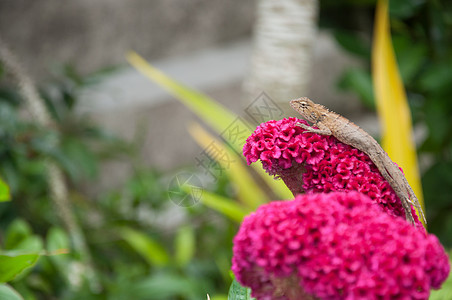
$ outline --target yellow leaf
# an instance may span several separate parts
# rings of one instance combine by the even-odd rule
[[[197,91],[179,83],[169,77],[161,71],[150,64],[135,52],[131,52],[127,55],[127,59],[132,66],[144,75],[165,89],[200,117],[215,130],[220,133],[222,132],[236,120],[237,116],[218,103],[214,101],[207,96]],[[252,131],[248,129],[250,135]]]
[[[174,260],[179,266],[183,267],[187,265],[192,259],[196,251],[196,246],[195,227],[186,225],[179,228],[176,234],[174,241]]]
[[[150,236],[132,228],[128,227],[120,227],[116,229],[117,234],[123,239],[139,254],[152,266],[164,266],[169,263],[170,259],[164,247],[159,242],[155,240]]]
[[[202,196],[200,200],[203,204],[219,212],[232,220],[236,222],[241,223],[244,217],[252,211],[243,207],[236,202],[232,199],[221,196],[207,191],[203,191]]]
[[[209,153],[209,148],[214,148],[216,153],[210,153],[215,160],[219,163],[222,169],[227,175],[231,181],[237,188],[238,198],[250,208],[254,210],[260,205],[269,201],[267,196],[255,182],[244,165],[241,157],[229,149],[221,142],[212,136],[199,125],[193,122],[188,128],[189,132],[199,145]]]
[[[229,129],[239,131],[241,134],[225,134],[224,138],[236,152],[241,153],[245,140],[252,132],[251,126],[241,119],[235,114],[231,112],[224,107],[207,96],[186,86],[172,79],[162,72],[150,64],[135,52],[131,51],[127,56],[127,59],[131,65],[145,76],[165,89],[190,109],[215,130],[219,134],[225,133]],[[290,191],[282,181],[275,180],[265,172],[259,164],[253,164],[254,168],[276,195],[282,199],[289,199],[293,197]],[[231,126],[235,123],[235,127]]]
[[[389,25],[388,6],[388,0],[378,0],[376,14],[374,29],[374,36],[372,56],[372,67],[374,90],[376,100],[378,116],[382,125],[382,143],[383,147],[393,161],[403,168],[406,177],[413,190],[417,196],[422,207],[423,205],[423,199],[415,145],[413,137],[411,116],[402,80],[398,68],[392,44]]]
[[[267,174],[260,163],[253,163],[252,166],[254,169],[271,189],[276,195],[280,197],[280,199],[272,199],[275,200],[287,200],[292,199],[295,197],[294,196],[287,186],[284,183],[281,179],[276,179],[268,174]]]
[[[11,199],[9,186],[0,178],[0,202],[4,201],[8,201]]]

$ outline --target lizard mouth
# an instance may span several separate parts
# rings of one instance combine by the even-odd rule
[[[296,111],[300,113],[301,113],[307,108],[307,104],[304,98],[304,97],[296,99],[290,101],[290,106]]]
[[[299,99],[295,99],[290,101],[290,105],[293,109],[294,108],[300,107],[300,105],[298,101],[299,101]]]

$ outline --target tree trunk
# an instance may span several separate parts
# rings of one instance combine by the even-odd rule
[[[258,0],[257,17],[254,30],[254,41],[250,75],[244,86],[248,95],[253,99],[265,92],[274,102],[284,102],[306,95],[308,90],[312,57],[312,47],[317,28],[316,24],[318,5],[318,0]]]

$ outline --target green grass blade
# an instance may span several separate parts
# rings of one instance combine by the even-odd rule
[[[2,253],[0,256],[0,282],[5,282],[13,280],[14,278],[28,268],[34,266],[38,259],[40,255],[38,254],[29,254],[17,255]]]
[[[178,229],[174,242],[174,246],[175,252],[174,256],[176,263],[180,266],[184,266],[188,264],[193,257],[195,252],[196,244],[195,232],[193,227],[189,226],[184,226]]]
[[[292,193],[284,183],[282,180],[276,180],[274,177],[267,174],[260,163],[256,162],[251,165],[254,169],[260,176],[275,194],[275,195],[280,198],[271,200],[282,200],[293,199],[294,197]]]
[[[24,300],[24,299],[18,292],[8,285],[4,284],[0,284],[0,299],[11,300]]]
[[[236,152],[241,153],[246,139],[252,132],[253,127],[233,113],[209,97],[172,79],[162,72],[150,64],[135,52],[130,52],[127,56],[128,62],[137,70],[152,81],[156,83],[169,92],[201,118],[205,122],[224,138]],[[276,195],[282,199],[287,199],[292,198],[292,195],[282,181],[276,181],[263,171],[260,165],[257,169],[259,174],[271,188]],[[230,134],[226,132],[229,130],[239,132],[239,134]]]
[[[237,116],[229,111],[224,107],[207,96],[195,90],[175,81],[159,70],[151,65],[135,52],[130,52],[127,56],[127,60],[131,65],[145,76],[162,87],[179,100],[219,133],[223,132],[224,130],[234,122]]]
[[[131,228],[127,227],[122,227],[117,229],[117,233],[139,254],[151,265],[158,266],[164,266],[168,264],[170,259],[163,246],[149,236],[141,232]]]
[[[211,208],[219,212],[234,221],[240,223],[246,215],[252,211],[246,209],[240,205],[232,199],[231,199],[214,194],[207,191],[203,191],[201,199],[201,203],[202,203],[206,206]]]
[[[251,297],[251,291],[249,288],[241,286],[238,282],[234,279],[230,287],[228,295],[228,300],[255,300],[255,298]]]
[[[256,183],[249,173],[243,163],[243,159],[238,155],[227,147],[220,141],[216,139],[206,131],[199,125],[195,123],[188,128],[190,134],[203,149],[208,149],[212,144],[215,146],[216,152],[221,155],[214,155],[213,160],[215,158],[236,188],[237,188],[238,198],[252,210],[256,209],[260,205],[269,201],[268,197]]]
[[[8,185],[0,178],[0,202],[9,201],[11,197],[10,196],[10,190]]]

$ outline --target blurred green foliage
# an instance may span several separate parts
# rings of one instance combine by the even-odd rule
[[[251,289],[242,286],[235,280],[234,279],[229,289],[228,298],[228,300],[255,300],[255,298],[251,297]]]
[[[445,246],[452,247],[452,102],[449,98],[452,93],[452,25],[452,1],[436,1],[418,0],[414,1],[390,0],[390,7],[392,38],[399,67],[406,89],[414,124],[422,128],[427,132],[418,149],[423,168],[422,179],[429,231],[437,235]],[[320,26],[332,31],[339,45],[348,52],[363,62],[363,67],[346,70],[339,82],[339,88],[356,93],[367,107],[374,108],[374,103],[370,70],[370,57],[375,1],[358,1],[354,0],[338,1],[325,0],[321,2]]]
[[[201,204],[186,208],[178,207],[168,200],[166,179],[172,175],[144,169],[136,162],[133,174],[125,184],[103,195],[92,197],[85,195],[80,187],[83,182],[99,180],[99,164],[108,159],[125,159],[133,162],[137,149],[110,135],[76,112],[77,92],[82,88],[95,82],[111,70],[107,70],[88,76],[80,77],[73,68],[65,67],[51,84],[40,90],[57,127],[51,129],[38,126],[30,120],[15,86],[4,79],[0,67],[0,164],[0,177],[8,184],[9,188],[0,183],[0,200],[11,195],[13,201],[0,203],[0,242],[2,253],[12,256],[12,251],[39,251],[46,254],[62,249],[72,249],[69,233],[63,228],[50,199],[44,165],[46,158],[55,161],[63,170],[70,188],[70,194],[73,211],[84,231],[97,280],[96,285],[83,275],[86,270],[78,254],[41,255],[33,268],[27,268],[14,278],[4,278],[10,285],[0,284],[0,295],[20,299],[14,289],[25,299],[204,299],[207,295],[224,295],[231,281],[229,274],[232,240],[238,224]],[[423,182],[429,222],[429,230],[437,234],[445,245],[452,246],[452,102],[446,97],[452,93],[452,46],[451,41],[452,5],[443,1],[391,1],[391,19],[395,49],[416,124],[423,124],[429,132],[418,151],[430,161],[423,175]],[[340,45],[365,63],[364,67],[347,70],[340,81],[340,88],[356,92],[368,107],[373,108],[373,96],[370,72],[370,54],[374,0],[321,0],[321,27],[331,29]],[[228,180],[221,177],[211,194],[217,197],[233,197]],[[58,147],[48,147],[55,136],[61,141]]]
[[[11,201],[0,204],[0,260],[8,258],[8,264],[1,263],[2,267],[13,272],[8,278],[0,278],[1,282],[7,281],[9,285],[0,284],[0,294],[20,299],[15,290],[25,299],[205,299],[207,294],[226,297],[227,289],[231,281],[227,271],[230,267],[232,240],[238,226],[220,214],[200,205],[185,208],[174,205],[169,199],[167,193],[167,182],[170,175],[143,168],[135,158],[138,150],[135,144],[128,144],[101,129],[75,110],[79,90],[93,83],[109,72],[105,71],[81,78],[71,67],[64,67],[53,82],[41,88],[41,94],[56,126],[49,128],[38,126],[31,120],[23,99],[16,93],[17,87],[4,77],[0,78],[0,177],[9,185],[0,184],[1,195],[7,200],[10,188]],[[92,260],[92,266],[85,265],[79,254],[73,250],[69,233],[64,229],[51,200],[46,177],[44,160],[52,160],[61,167],[68,183],[73,212],[85,235]],[[110,159],[127,160],[134,168],[133,174],[123,185],[96,197],[90,196],[82,192],[81,185],[98,180],[100,164]],[[228,197],[228,182],[222,177],[215,186],[213,192]],[[48,140],[59,137],[60,143],[55,147],[49,147]],[[94,278],[86,276],[89,267],[93,269]],[[63,249],[68,249],[68,254],[56,254]],[[18,257],[3,257],[21,253]],[[3,277],[9,274],[1,271]]]

